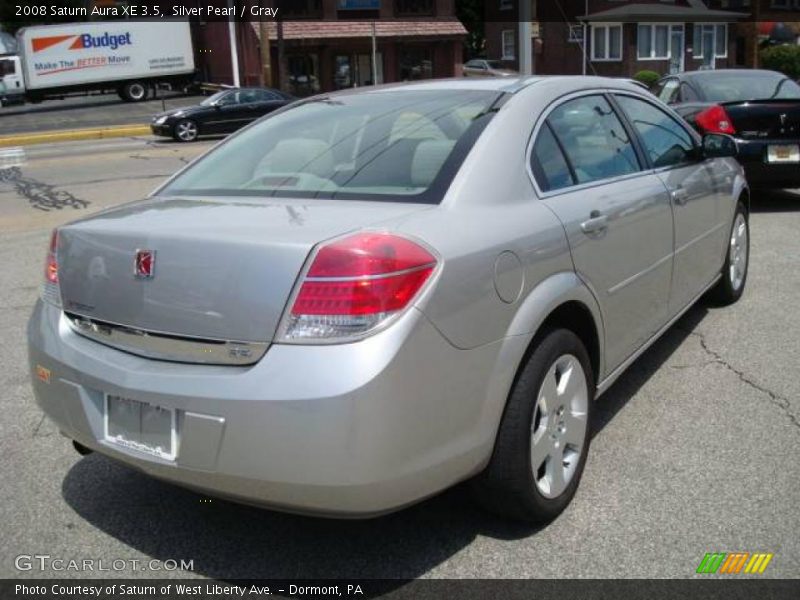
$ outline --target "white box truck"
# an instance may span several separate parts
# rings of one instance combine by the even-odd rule
[[[17,34],[18,52],[16,70],[22,73],[25,99],[34,102],[49,98],[57,98],[81,92],[114,90],[124,100],[136,102],[146,99],[150,89],[157,85],[179,89],[192,83],[195,76],[194,54],[189,23],[185,21],[96,21],[57,25],[35,26],[20,29]]]

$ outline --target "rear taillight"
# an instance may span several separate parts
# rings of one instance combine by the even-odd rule
[[[281,338],[285,341],[337,342],[351,338],[358,338],[373,332],[408,307],[430,278],[437,265],[437,259],[427,250],[418,244],[400,236],[375,232],[367,232],[353,235],[322,246],[315,255],[295,297],[289,313],[285,318]]]
[[[723,107],[719,105],[714,105],[695,115],[695,121],[705,133],[710,133],[735,134],[736,131],[729,116]]]
[[[42,298],[51,303],[60,306],[60,296],[58,270],[58,260],[57,256],[58,246],[58,230],[54,229],[51,235],[49,246],[46,258],[44,276],[45,280],[42,292]]]

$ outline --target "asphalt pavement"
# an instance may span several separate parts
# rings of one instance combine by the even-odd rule
[[[228,578],[373,577],[523,578],[534,577],[692,577],[705,552],[770,552],[775,554],[763,577],[800,577],[800,311],[796,310],[800,286],[800,193],[759,194],[753,199],[751,263],[747,290],[739,303],[729,308],[694,307],[626,372],[598,403],[593,442],[582,484],[570,508],[550,526],[534,529],[488,516],[475,507],[462,486],[395,514],[368,521],[337,521],[286,515],[209,498],[147,477],[97,454],[81,458],[34,405],[26,362],[25,325],[38,292],[49,231],[54,225],[138,198],[214,142],[186,145],[141,138],[24,149],[23,154],[0,154],[0,246],[0,404],[3,416],[0,420],[0,577],[106,576],[137,577],[162,576]],[[88,573],[17,571],[14,557],[38,552],[64,558],[193,560],[193,571]]]
[[[61,100],[50,100],[37,104],[29,104],[0,107],[0,136],[18,133],[44,132],[97,127],[112,127],[116,125],[149,124],[154,114],[171,109],[196,104],[203,100],[206,96],[186,96],[168,92],[159,92],[160,97],[137,103],[124,102],[114,93],[72,97]]]

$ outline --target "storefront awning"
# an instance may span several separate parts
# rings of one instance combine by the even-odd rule
[[[283,23],[283,36],[285,40],[305,40],[359,38],[370,38],[373,34],[373,21],[306,21],[287,21]],[[442,19],[433,21],[399,20],[387,20],[375,21],[375,37],[382,38],[460,36],[466,35],[466,28],[456,19]],[[268,31],[271,40],[275,40],[277,35],[277,25],[273,22],[268,22]],[[252,24],[257,35],[260,35],[260,25],[257,21]]]
[[[750,14],[729,11],[710,9],[700,5],[690,6],[681,6],[657,4],[632,4],[590,14],[578,16],[578,20],[592,22],[734,22],[747,18]]]

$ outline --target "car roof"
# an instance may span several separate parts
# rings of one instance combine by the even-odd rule
[[[617,78],[590,76],[523,76],[472,78],[455,78],[396,83],[343,90],[335,94],[362,93],[377,93],[389,91],[423,91],[427,90],[436,91],[453,90],[476,91],[494,91],[514,94],[537,83],[545,81],[556,83],[562,83],[566,86],[602,88],[633,89],[641,91],[641,87],[626,80]]]
[[[783,75],[780,73],[772,70],[756,69],[711,69],[707,70],[690,71],[664,77],[676,77],[680,79],[695,79],[719,77],[732,74],[745,76],[762,75]]]

